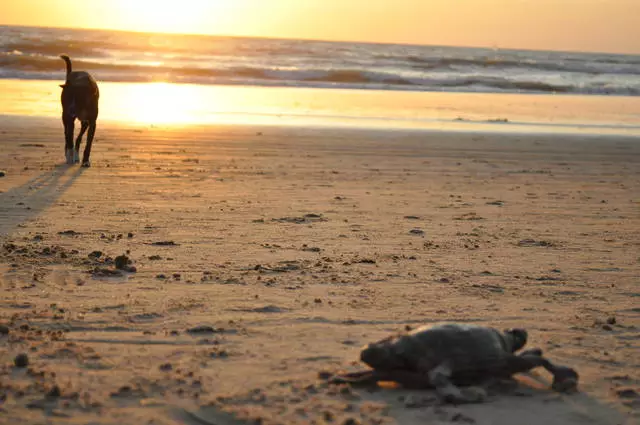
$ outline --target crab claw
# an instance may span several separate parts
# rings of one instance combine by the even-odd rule
[[[577,388],[579,376],[576,371],[568,367],[560,366],[556,366],[553,373],[554,377],[552,385],[552,389],[559,392],[571,392],[576,390]]]

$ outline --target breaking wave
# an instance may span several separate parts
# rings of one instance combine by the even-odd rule
[[[98,80],[128,82],[161,81],[180,83],[265,85],[430,91],[451,91],[560,93],[640,96],[640,57],[627,55],[521,51],[497,51],[485,49],[421,46],[412,46],[246,38],[147,34],[106,31],[8,27],[0,27],[0,78],[60,80],[64,78],[64,63],[57,57],[64,52],[72,57],[75,69],[84,69],[92,72]]]

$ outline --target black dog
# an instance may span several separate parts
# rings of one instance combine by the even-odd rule
[[[88,73],[84,71],[72,71],[71,59],[65,55],[60,56],[66,62],[66,80],[62,87],[61,99],[62,109],[62,120],[64,125],[65,141],[65,154],[67,164],[79,163],[79,151],[82,137],[88,128],[87,140],[83,156],[82,167],[90,167],[90,153],[95,132],[98,113],[99,90],[95,79]],[[75,150],[73,145],[74,127],[76,117],[81,123],[81,130],[75,142]]]

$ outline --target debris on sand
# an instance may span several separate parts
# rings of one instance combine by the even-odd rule
[[[281,261],[278,265],[272,266],[263,265],[259,264],[251,268],[251,269],[262,272],[267,272],[282,273],[300,270],[302,268],[300,264],[296,261]]]
[[[367,258],[360,258],[362,259],[357,259],[353,261],[353,263],[368,264],[377,264],[377,262],[375,259]]]
[[[69,236],[77,236],[82,234],[73,230],[65,230],[63,231],[58,232],[58,235]]]
[[[625,388],[620,388],[616,390],[616,394],[619,398],[630,399],[640,399],[640,393],[635,389],[628,387],[623,387]]]
[[[260,313],[281,313],[285,312],[290,311],[289,309],[280,307],[273,305],[265,305],[267,306],[252,308],[240,308],[230,309],[233,311],[247,312]]]
[[[115,258],[114,263],[116,269],[131,273],[135,273],[137,270],[135,266],[131,266],[132,262],[130,258],[128,256],[124,255],[120,255]]]
[[[322,214],[318,214],[310,213],[303,216],[293,217],[287,217],[275,218],[270,221],[285,223],[302,224],[318,222],[323,222],[328,221]]]
[[[123,276],[123,272],[121,270],[105,268],[106,267],[95,267],[94,269],[90,270],[90,274],[91,273],[93,277],[119,277]]]
[[[171,240],[168,241],[164,241],[152,242],[151,245],[158,246],[178,246],[180,245]]]
[[[207,325],[199,325],[194,327],[193,327],[186,330],[187,333],[192,334],[207,334],[220,333],[224,332],[224,329],[220,328],[215,328],[211,326]]]
[[[555,243],[551,242],[542,240],[543,241],[539,241],[532,239],[524,239],[519,241],[517,245],[523,247],[553,247]]]
[[[46,395],[49,398],[57,398],[61,396],[62,394],[60,387],[57,385],[52,386]]]
[[[25,368],[29,363],[29,359],[27,355],[28,354],[22,353],[17,355],[14,359],[14,363],[15,367],[20,368]]]
[[[304,243],[301,250],[305,252],[311,252],[318,253],[322,251],[322,249],[318,247],[311,247],[305,244]]]
[[[88,258],[96,260],[94,259],[96,259],[100,258],[103,254],[103,252],[101,251],[95,250],[97,251],[92,251],[89,255],[88,253]]]

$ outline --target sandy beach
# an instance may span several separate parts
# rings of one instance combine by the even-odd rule
[[[640,420],[640,286],[640,138],[619,136],[525,135],[233,125],[172,127],[100,123],[89,169],[64,165],[61,124],[54,118],[4,117],[0,128],[0,280],[0,397],[0,424],[437,424],[460,423],[489,425],[634,424]],[[518,388],[491,395],[485,404],[462,406],[440,405],[431,393],[383,387],[374,392],[327,385],[318,374],[365,367],[356,363],[362,345],[403,329],[446,320],[529,329],[529,347],[541,347],[552,360],[576,368],[581,376],[579,393],[566,395],[549,391],[549,376],[543,371],[519,378]],[[113,261],[124,254],[130,259],[131,272],[117,272]],[[20,353],[28,355],[27,367],[13,366]]]

